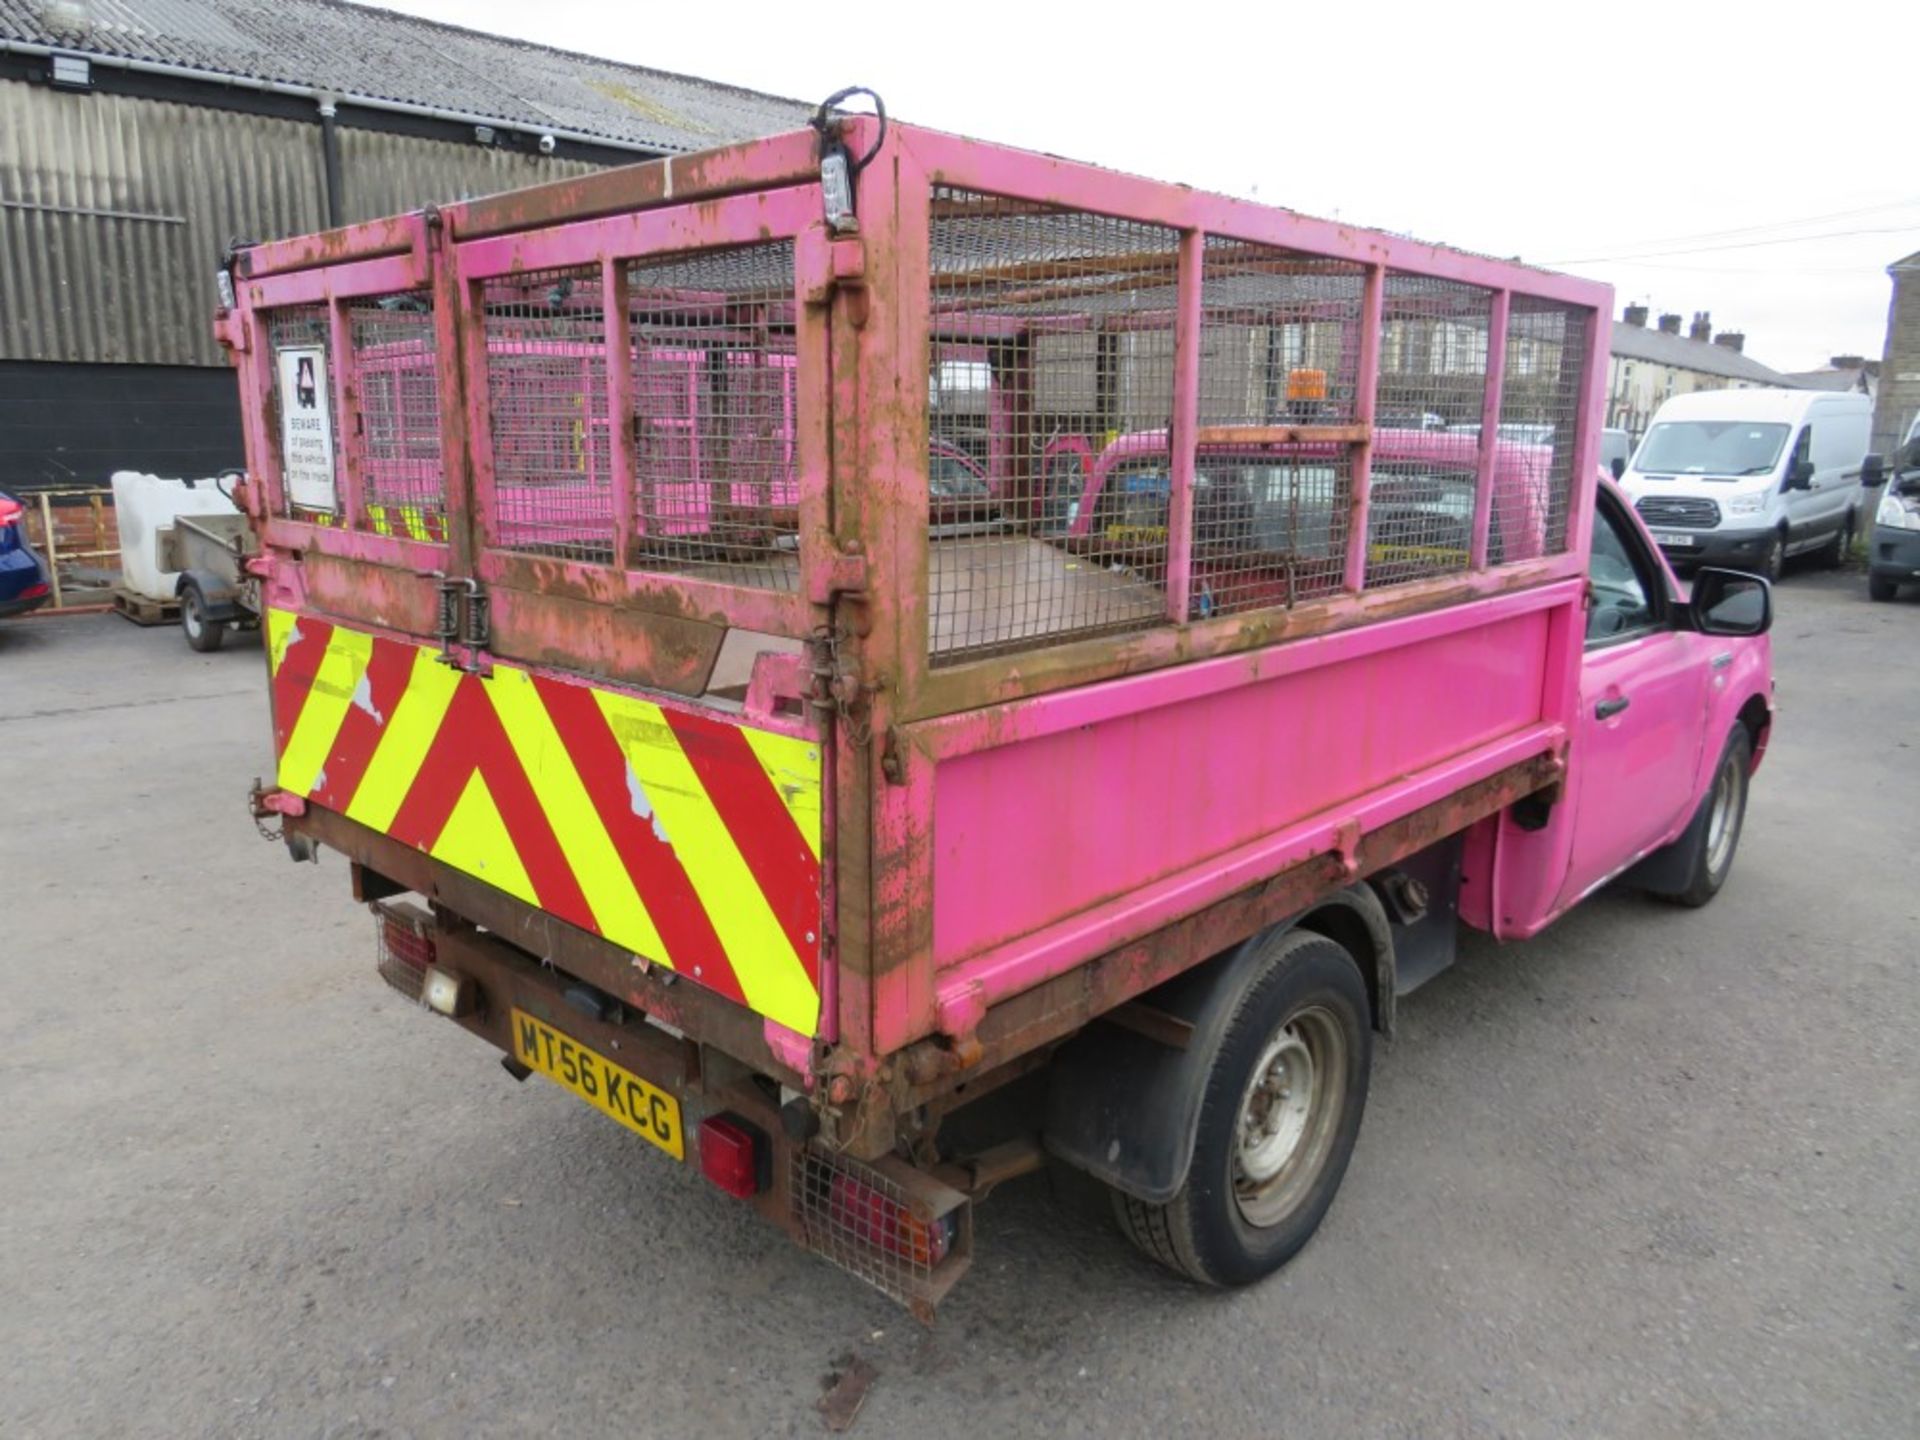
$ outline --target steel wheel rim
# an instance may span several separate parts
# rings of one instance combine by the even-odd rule
[[[182,611],[182,624],[189,636],[198,637],[201,633],[203,626],[203,618],[196,597],[190,594],[183,600]]]
[[[1308,1192],[1334,1139],[1344,1101],[1347,1039],[1334,1015],[1323,1007],[1311,1006],[1292,1013],[1271,1035],[1244,1088],[1236,1118],[1230,1173],[1234,1198],[1242,1219],[1256,1228],[1271,1228],[1293,1211]]]
[[[1736,800],[1738,789],[1738,775],[1734,757],[1729,756],[1716,775],[1708,821],[1707,858],[1709,873],[1717,875],[1729,859],[1736,830]]]

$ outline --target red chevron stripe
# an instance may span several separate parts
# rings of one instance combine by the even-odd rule
[[[429,851],[440,837],[471,775],[478,770],[486,783],[541,907],[567,921],[598,933],[596,923],[545,814],[477,677],[463,677],[433,742],[389,830],[396,840]]]
[[[272,680],[271,689],[276,755],[284,754],[333,634],[333,626],[302,613],[295,618],[292,629],[295,638],[288,644]]]
[[[674,968],[730,999],[744,1002],[744,991],[701,901],[675,851],[655,833],[651,822],[634,813],[629,786],[628,761],[589,688],[534,676],[535,686],[588,794],[643,903],[659,931]]]
[[[737,728],[664,707],[662,711],[812,983],[818,989],[820,874],[818,862],[745,737]]]
[[[313,797],[317,803],[344,813],[353,799],[389,722],[407,689],[417,652],[415,647],[375,637],[363,681],[367,705],[350,704],[323,767],[325,783]]]

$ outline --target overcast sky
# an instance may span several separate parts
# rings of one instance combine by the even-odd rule
[[[388,0],[390,9],[812,101],[850,82],[873,86],[900,118],[1579,273],[1613,284],[1618,308],[1635,299],[1747,334],[1747,353],[1781,370],[1816,369],[1837,353],[1882,354],[1892,261],[1920,249],[1920,129],[1911,70],[1920,52],[1920,3],[1870,0],[1829,7],[1694,3],[1583,5],[1544,0],[1516,5],[1221,4],[1208,0],[1068,6],[976,0],[942,4],[591,3],[577,0]]]

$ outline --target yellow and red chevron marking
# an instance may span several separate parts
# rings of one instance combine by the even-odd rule
[[[484,678],[446,667],[433,647],[376,636],[301,614],[270,608],[267,623],[279,785],[740,1002],[800,1034],[814,1035],[819,1017],[821,762],[816,744],[499,663]]]

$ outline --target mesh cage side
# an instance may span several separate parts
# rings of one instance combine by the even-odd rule
[[[936,667],[1080,636],[1145,628],[1164,618],[1177,232],[1167,227],[939,186],[931,200],[929,407],[929,646]],[[1111,443],[1124,436],[1133,450],[1095,485],[1096,466]]]
[[[1512,299],[1507,335],[1500,424],[1501,449],[1508,464],[1507,476],[1496,487],[1493,528],[1504,559],[1565,552],[1568,542],[1568,522],[1573,495],[1576,430],[1584,390],[1589,312],[1578,307],[1516,294]]]
[[[1375,588],[1463,572],[1469,568],[1479,465],[1480,433],[1486,396],[1492,292],[1479,286],[1392,271],[1384,279],[1380,357],[1370,484],[1365,586]]]

